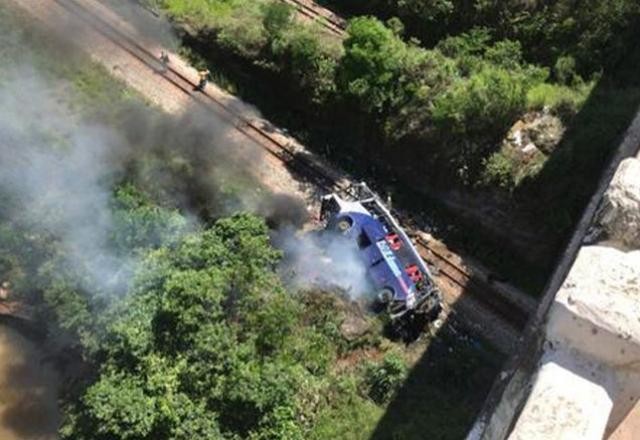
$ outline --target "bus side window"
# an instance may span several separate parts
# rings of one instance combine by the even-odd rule
[[[363,230],[358,236],[357,241],[359,248],[362,249],[369,247],[372,243],[368,236],[367,235]]]

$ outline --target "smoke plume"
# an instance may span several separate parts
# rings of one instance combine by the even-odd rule
[[[304,201],[297,197],[287,194],[273,194],[260,200],[253,210],[264,217],[270,229],[276,230],[285,229],[290,230],[294,228],[298,229],[303,227],[309,220],[310,216]]]
[[[88,275],[87,291],[110,290],[130,274],[136,262],[111,248],[110,235],[114,228],[111,207],[114,186],[123,181],[133,182],[166,206],[180,208],[193,220],[211,218],[230,213],[253,203],[255,185],[249,170],[261,160],[260,155],[243,148],[228,136],[226,130],[206,115],[194,111],[181,118],[173,118],[136,103],[119,110],[116,119],[104,120],[105,115],[80,116],[69,108],[66,83],[43,78],[30,65],[4,71],[4,80],[0,85],[0,191],[3,217],[12,223],[56,237],[73,267],[82,268]]]
[[[137,262],[134,257],[114,250],[110,241],[114,226],[111,205],[114,186],[122,182],[132,182],[164,206],[179,208],[194,223],[207,222],[239,210],[249,210],[264,216],[274,232],[274,244],[284,250],[282,273],[294,288],[341,289],[357,297],[371,290],[355,244],[329,234],[303,234],[298,230],[310,219],[304,201],[285,194],[263,194],[250,171],[259,166],[263,158],[260,150],[239,143],[217,119],[199,109],[187,109],[182,117],[172,117],[134,102],[97,112],[89,105],[82,116],[72,107],[68,83],[38,73],[26,57],[19,67],[0,69],[0,217],[12,223],[55,237],[71,265],[88,274],[86,288],[88,292],[113,290],[134,271]],[[108,4],[138,27],[142,33],[170,47],[176,42],[166,24],[122,0],[109,0]],[[70,64],[87,62],[73,51],[63,38],[58,43],[50,42],[49,53],[63,58]],[[1,37],[7,42],[14,37],[5,33]]]
[[[285,282],[295,289],[306,290],[318,289],[329,291],[341,291],[346,293],[353,299],[366,297],[373,289],[368,278],[365,266],[356,243],[339,234],[327,231],[319,232],[298,233],[290,227],[278,231],[273,242],[283,251],[284,255],[280,272]]]
[[[105,250],[110,223],[108,207],[110,194],[107,188],[110,178],[109,160],[112,152],[111,146],[120,144],[117,134],[99,125],[80,124],[65,117],[65,113],[50,90],[54,89],[27,66],[13,71],[0,90],[0,188],[13,203],[5,204],[3,215],[11,217],[15,223],[24,224],[37,231],[42,231],[59,238],[74,264],[87,270],[94,282],[106,287],[127,264]]]

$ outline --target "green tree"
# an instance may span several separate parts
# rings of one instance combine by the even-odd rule
[[[305,426],[300,423],[300,412],[306,410],[297,403],[304,386],[314,382],[313,371],[326,371],[322,368],[307,369],[304,365],[305,353],[297,352],[302,346],[296,331],[301,313],[300,304],[281,287],[275,269],[280,255],[269,246],[266,226],[262,220],[249,215],[239,215],[216,222],[211,228],[187,235],[178,242],[151,252],[137,276],[128,297],[112,307],[96,359],[103,359],[97,381],[89,387],[78,405],[68,407],[63,438],[82,438],[86,433],[95,432],[102,438],[145,439],[186,438],[190,435],[202,438],[235,437],[262,439],[302,438]],[[327,363],[332,359],[313,357]],[[305,348],[311,356],[314,346]]]
[[[405,44],[396,34],[377,19],[365,17],[352,19],[347,30],[348,35],[344,43],[345,54],[340,61],[337,74],[337,87],[344,95],[355,98],[367,112],[376,113],[383,113],[391,107],[410,98],[418,85],[405,76],[415,66],[420,64],[424,56],[422,52]]]
[[[326,103],[328,99],[335,91],[335,73],[341,48],[332,42],[324,44],[311,29],[305,27],[297,26],[284,37],[275,41],[272,45],[273,53],[284,71],[296,81],[296,86],[310,97],[311,101],[317,104]]]
[[[557,80],[562,84],[569,84],[574,81],[574,79],[576,76],[575,69],[576,65],[574,57],[569,56],[560,56],[556,61],[553,72]]]
[[[395,354],[389,352],[380,363],[371,363],[366,366],[364,379],[369,397],[376,403],[381,404],[388,402],[393,395],[399,388],[406,378],[408,369],[403,359]]]
[[[272,1],[264,7],[263,18],[263,25],[271,39],[279,36],[291,27],[293,20],[293,8],[288,4],[276,1]]]
[[[112,204],[112,220],[111,241],[119,252],[130,253],[136,250],[168,244],[176,240],[188,230],[188,224],[185,218],[176,210],[161,208],[152,201],[149,196],[140,191],[130,184],[126,184],[115,188]]]
[[[144,385],[142,378],[125,374],[121,372],[104,371],[99,381],[88,389],[83,399],[87,409],[89,417],[95,419],[95,433],[98,438],[118,438],[124,440],[146,438],[153,432],[158,416],[156,410],[157,401],[154,397],[147,394]]]
[[[498,68],[486,67],[467,78],[458,81],[446,92],[442,94],[435,100],[432,115],[435,125],[455,135],[472,135],[490,138],[501,135],[525,108],[527,90],[522,80],[508,71]]]

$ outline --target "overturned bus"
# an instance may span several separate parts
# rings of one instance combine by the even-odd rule
[[[441,297],[428,268],[411,241],[379,197],[362,183],[351,187],[345,192],[349,196],[342,197],[337,194],[325,195],[322,199],[320,218],[324,223],[326,229],[343,235],[357,244],[360,257],[367,270],[370,280],[376,291],[374,307],[378,311],[387,311],[393,323],[399,324],[418,319],[435,319],[441,308]]]

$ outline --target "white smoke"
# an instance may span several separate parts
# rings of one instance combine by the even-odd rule
[[[329,291],[341,291],[346,293],[353,299],[363,298],[369,296],[373,289],[367,274],[366,266],[362,261],[357,244],[336,233],[328,232],[304,233],[297,233],[291,229],[287,228],[279,231],[274,239],[274,243],[283,251],[284,255],[281,267],[281,274],[286,283],[296,289],[303,290],[317,289]]]
[[[242,148],[228,136],[228,130],[204,115],[192,111],[186,119],[171,118],[142,106],[127,108],[127,119],[114,124],[107,120],[90,122],[71,108],[70,85],[64,81],[45,79],[30,65],[3,70],[0,85],[0,198],[2,217],[37,233],[55,237],[63,254],[68,257],[70,265],[86,275],[88,292],[108,292],[124,286],[136,264],[134,258],[114,249],[110,240],[114,231],[112,207],[114,185],[126,178],[159,197],[171,206],[183,208],[183,214],[193,222],[201,215],[224,215],[242,208],[253,195],[254,184],[246,191],[237,190],[231,200],[222,188],[233,178],[249,179],[250,168],[257,165],[263,156]]]
[[[252,179],[250,170],[258,167],[264,156],[260,151],[241,145],[211,115],[190,111],[181,119],[161,116],[140,105],[127,110],[127,118],[114,128],[111,121],[90,123],[71,106],[73,89],[68,83],[39,75],[32,66],[0,69],[0,195],[10,199],[0,207],[4,217],[55,237],[72,265],[88,274],[87,291],[110,290],[133,270],[137,261],[112,250],[109,242],[113,224],[110,204],[114,185],[124,174],[135,179],[146,190],[150,189],[182,209],[192,218],[210,214],[222,215],[247,207],[266,216],[277,226],[288,223],[298,227],[306,221],[305,203],[284,195],[257,198],[250,190],[241,191],[232,202],[219,190],[226,182],[238,178],[245,183]],[[284,273],[295,288],[341,289],[356,298],[372,290],[356,246],[340,237],[325,235],[299,235],[288,229],[281,230],[275,244],[285,250]],[[52,45],[56,55],[66,54],[65,61],[86,62],[74,54],[69,45]],[[149,172],[149,156],[162,165]],[[154,20],[140,26],[153,34]],[[131,15],[125,1],[120,13]],[[14,38],[9,34],[0,33],[3,39]],[[145,164],[139,164],[141,157],[145,157]],[[165,34],[164,27],[156,32]]]
[[[30,66],[11,71],[0,88],[0,189],[13,201],[10,208],[4,206],[4,215],[13,218],[35,230],[57,237],[74,266],[84,268],[92,282],[102,287],[110,286],[130,264],[108,250],[108,235],[111,228],[111,218],[109,209],[113,148],[122,144],[117,134],[101,125],[87,125],[71,117],[69,110],[60,104],[60,96],[51,91],[57,89],[42,79]]]

